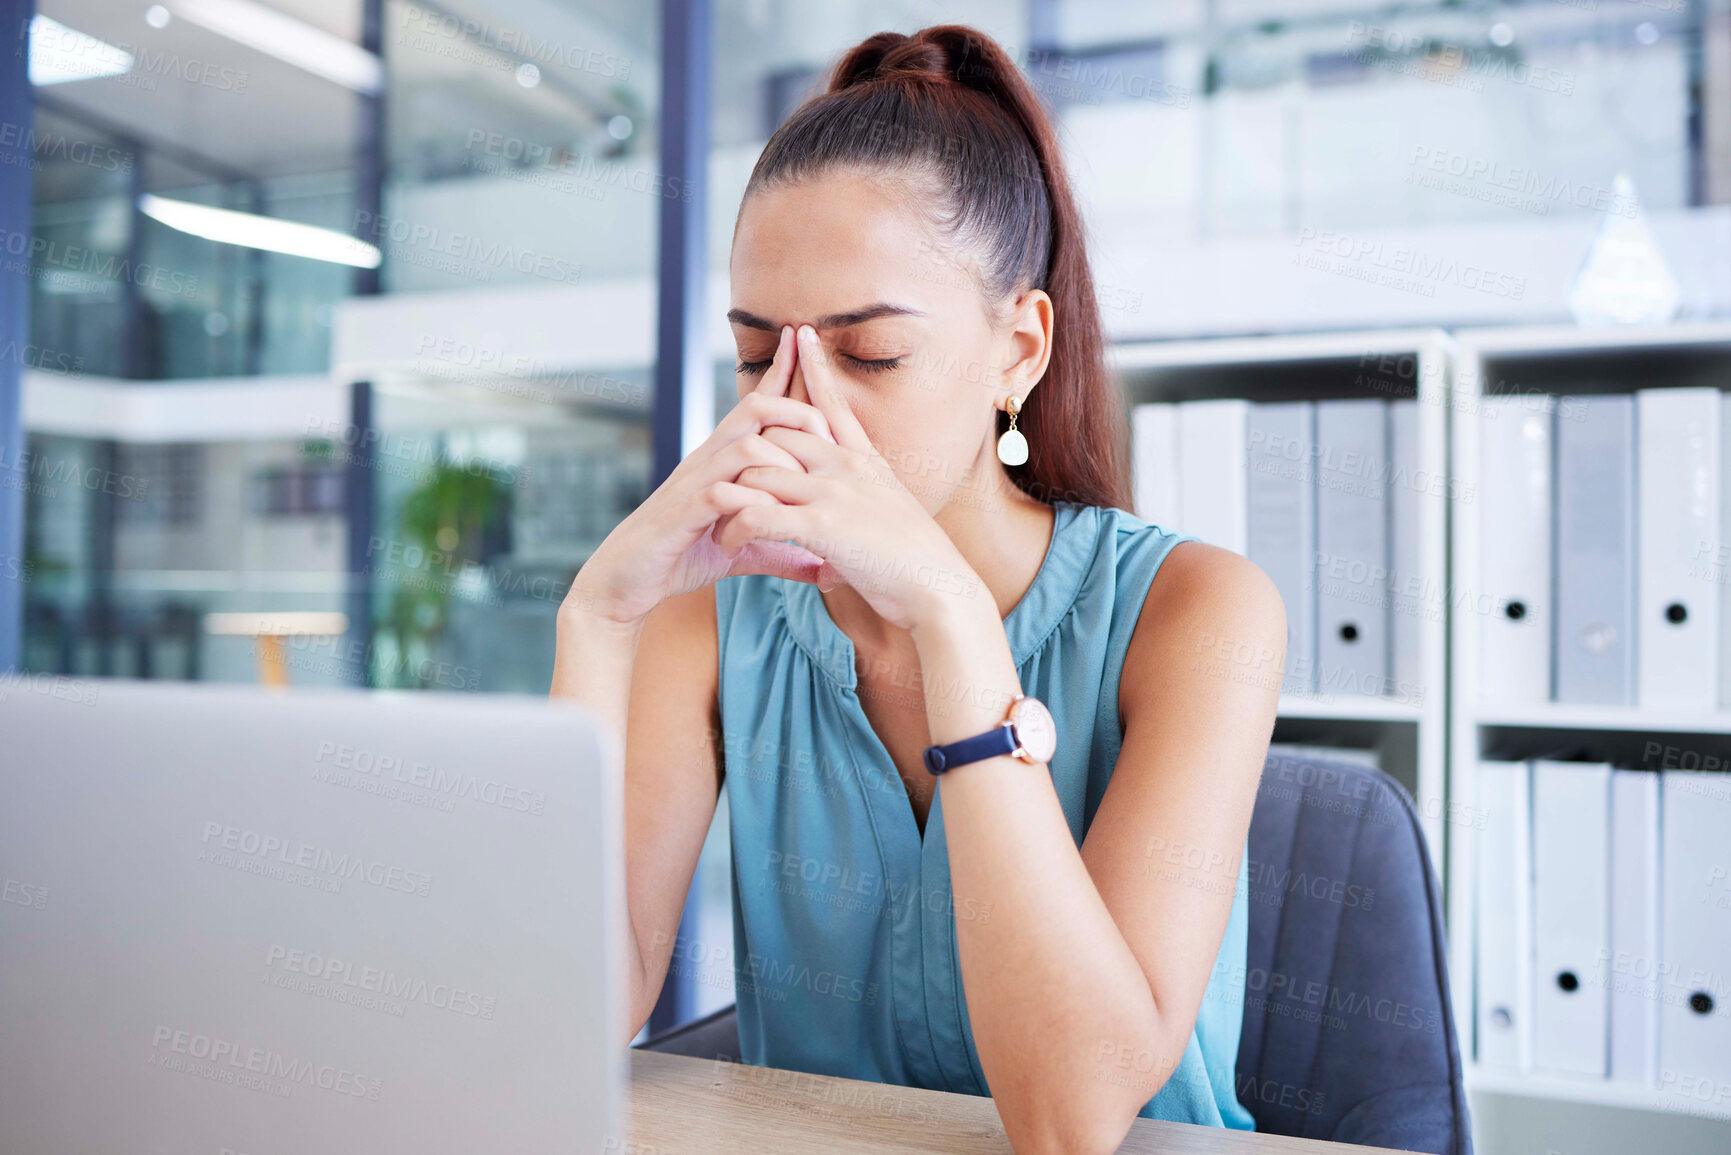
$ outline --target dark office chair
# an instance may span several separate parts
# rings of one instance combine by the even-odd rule
[[[1377,769],[1341,762],[1276,755],[1268,758],[1249,833],[1249,923],[1244,1021],[1237,1059],[1238,1097],[1263,1132],[1449,1155],[1471,1155],[1470,1121],[1448,983],[1439,892],[1413,802],[1397,783]],[[735,1009],[730,1007],[647,1040],[645,1049],[708,1058],[739,1059]]]

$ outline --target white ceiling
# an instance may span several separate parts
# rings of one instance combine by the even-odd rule
[[[84,114],[100,126],[214,161],[223,169],[253,177],[346,170],[353,165],[360,99],[350,90],[177,18],[157,30],[144,20],[151,0],[39,0],[39,11],[63,24],[132,51],[138,63],[126,76],[78,81],[38,90],[45,105]],[[531,35],[531,43],[575,46],[631,60],[625,82],[646,108],[655,107],[656,4],[641,0],[421,0],[416,9],[443,10],[487,25],[483,37],[436,36],[412,45],[402,35],[408,3],[387,3],[385,56],[390,70],[388,113],[394,143],[437,129],[428,116],[492,131],[526,131],[535,126],[570,123],[575,136],[588,122],[611,115],[615,78],[544,64],[541,84],[530,90],[517,84],[510,67],[490,63],[489,41]],[[359,37],[360,0],[268,0],[269,6],[347,40]]]
[[[131,51],[137,60],[133,71],[122,76],[55,85],[38,91],[43,101],[88,114],[147,143],[162,142],[256,177],[346,166],[354,151],[357,99],[352,91],[179,19],[158,31],[144,21],[148,0],[39,0],[39,11],[65,25]],[[357,0],[280,0],[274,5],[336,33],[352,33],[359,6]]]

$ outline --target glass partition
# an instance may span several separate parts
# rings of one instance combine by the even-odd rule
[[[534,24],[525,24],[518,5],[470,3],[440,7],[393,0],[386,5],[386,52],[389,63],[388,187],[381,219],[362,222],[361,234],[385,250],[385,284],[390,291],[588,284],[600,278],[651,275],[658,199],[679,194],[660,179],[656,153],[659,25],[655,4],[573,3],[537,8]]]
[[[1632,177],[1644,207],[1665,209],[1697,203],[1691,145],[1701,49],[1698,5],[1659,3],[1517,3],[1368,5],[1331,0],[1189,0],[1140,6],[1108,0],[1055,0],[1055,51],[1030,56],[1030,73],[1063,117],[1084,202],[1103,223],[1118,215],[1158,216],[1155,234],[1206,242],[1294,235],[1304,228],[1357,230],[1458,221],[1513,222],[1620,211],[1610,187],[1619,171]]]
[[[333,327],[357,280],[352,265],[210,239],[142,212],[139,193],[356,235],[380,248],[385,293],[466,294],[466,315],[510,317],[518,293],[561,292],[624,277],[653,281],[655,211],[668,194],[656,169],[659,31],[655,7],[600,0],[525,7],[511,2],[386,3],[384,38],[384,211],[373,213],[358,202],[366,141],[360,94],[258,49],[201,33],[186,22],[83,0],[67,0],[55,18],[91,35],[148,48],[128,75],[73,81],[38,94],[32,338],[60,410],[29,438],[27,668],[150,677],[545,693],[551,673],[554,612],[577,567],[647,490],[650,365],[597,368],[548,357],[531,343],[497,350],[500,365],[533,368],[492,374],[423,357],[374,369],[373,440],[324,410],[278,412],[241,440],[215,430],[164,443],[161,425],[202,431],[195,397],[165,389],[163,410],[135,430],[118,418],[87,437],[63,388],[81,378],[102,390],[211,379],[311,378],[333,374]],[[373,482],[359,589],[349,573],[350,474],[358,460]],[[325,34],[358,38],[362,5],[347,0],[286,13]],[[157,66],[195,41],[204,75]],[[371,600],[371,630],[344,632],[356,592]],[[275,641],[253,629],[261,617],[288,631]]]

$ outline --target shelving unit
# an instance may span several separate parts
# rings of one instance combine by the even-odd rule
[[[1458,331],[1450,435],[1452,476],[1464,482],[1481,477],[1478,398],[1520,392],[1564,395],[1629,392],[1655,386],[1709,385],[1731,391],[1731,324],[1692,323],[1649,329],[1608,331],[1563,326]],[[1476,768],[1481,757],[1532,758],[1566,746],[1593,760],[1653,765],[1651,743],[1677,746],[1679,736],[1689,738],[1688,749],[1731,757],[1731,712],[1544,703],[1511,705],[1477,699],[1480,614],[1459,611],[1450,615],[1449,797],[1469,806],[1476,795]],[[1699,1149],[1701,1121],[1731,1125],[1731,1112],[1650,1086],[1626,1082],[1484,1068],[1476,1063],[1474,902],[1476,848],[1471,824],[1462,824],[1449,856],[1447,895],[1453,997],[1469,1087],[1476,1097],[1492,1095],[1525,1103],[1523,1110],[1563,1109],[1580,1104],[1646,1112],[1637,1124],[1654,1150],[1673,1150],[1671,1128],[1688,1128],[1688,1138],[1677,1135],[1677,1148]],[[1455,588],[1478,588],[1481,547],[1477,509],[1461,508],[1451,520],[1450,575]],[[1497,496],[1478,491],[1479,501],[1496,501]]]
[[[1596,1081],[1543,1074],[1515,1074],[1483,1068],[1474,1064],[1467,1067],[1466,1080],[1468,1091],[1566,1103],[1585,1104],[1623,1109],[1680,1114],[1731,1124],[1731,1111],[1717,1111],[1679,1096],[1668,1095],[1654,1088],[1606,1080]]]
[[[1445,476],[1451,340],[1440,330],[1423,329],[1255,338],[1118,344],[1111,351],[1111,361],[1129,404],[1227,398],[1266,401],[1385,398],[1417,400],[1419,415],[1419,465],[1428,475]],[[1274,741],[1375,749],[1383,769],[1397,779],[1415,798],[1439,878],[1446,877],[1446,712],[1445,608],[1420,621],[1420,701],[1340,693],[1312,696],[1282,695]],[[1426,589],[1446,589],[1447,503],[1439,494],[1421,496],[1420,565]]]

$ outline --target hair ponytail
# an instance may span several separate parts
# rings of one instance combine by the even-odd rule
[[[1028,462],[1005,469],[1020,488],[1045,502],[1064,500],[1130,509],[1129,438],[1122,397],[1106,371],[1102,328],[1081,219],[1065,172],[1054,128],[1031,86],[1002,47],[975,29],[944,24],[914,34],[880,33],[861,42],[838,62],[826,92],[803,104],[768,141],[747,185],[746,198],[762,185],[808,177],[842,165],[930,174],[949,203],[934,215],[951,237],[977,251],[988,292],[998,299],[1031,288],[1043,289],[1054,302],[1054,334],[1046,374],[1025,400],[1017,423],[1031,445]],[[999,413],[999,431],[1008,427],[1007,415]]]

